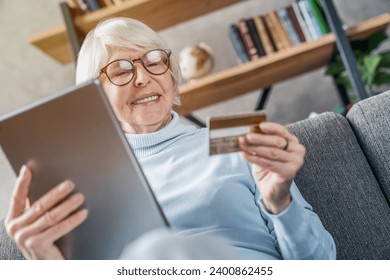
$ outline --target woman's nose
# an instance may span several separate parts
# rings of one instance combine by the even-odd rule
[[[142,63],[139,62],[134,64],[134,73],[135,77],[134,78],[134,82],[135,86],[139,87],[146,86],[150,81],[150,75],[148,71],[143,67]]]

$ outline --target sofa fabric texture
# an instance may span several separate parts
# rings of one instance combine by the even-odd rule
[[[0,222],[0,260],[24,260],[23,256],[12,240],[9,237],[6,232],[4,224],[4,219],[1,219]]]
[[[357,104],[351,109],[347,115],[347,118],[353,129],[360,145],[367,158],[368,161],[389,204],[390,202],[390,147],[389,143],[390,137],[390,91],[365,100]]]
[[[337,255],[337,259],[390,259],[390,217],[389,206],[370,166],[350,126],[345,118],[334,113],[325,113],[316,118],[307,120],[289,126],[290,131],[295,134],[307,149],[307,153],[304,166],[299,172],[295,181],[302,194],[318,214],[325,227],[335,239]]]
[[[289,125],[288,129],[299,138],[300,142],[306,147],[307,152],[304,165],[298,174],[295,181],[303,196],[313,207],[321,219],[325,227],[332,235],[336,243],[337,259],[390,259],[390,145],[388,144],[390,136],[390,91],[378,95],[359,102],[349,111],[346,117],[335,113],[327,113]],[[4,220],[0,220],[0,260],[10,259],[19,260],[24,258],[6,233],[4,226]]]

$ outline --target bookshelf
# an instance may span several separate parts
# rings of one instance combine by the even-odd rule
[[[96,11],[83,15],[75,15],[73,19],[75,27],[82,35],[86,35],[90,30],[96,26],[98,22],[104,18],[120,16],[134,18],[142,21],[157,31],[191,19],[196,17],[228,6],[244,0],[199,0],[195,1],[179,0],[133,0],[129,1],[124,1],[122,5],[104,7]],[[64,64],[72,62],[73,58],[72,52],[68,42],[65,24],[48,30],[37,33],[29,38],[29,42],[60,63]]]
[[[336,47],[337,37],[332,33],[317,40],[303,43],[274,53],[215,74],[210,75],[195,82],[180,86],[182,105],[174,109],[182,115],[189,115],[192,111],[232,98],[239,96],[260,88],[264,88],[276,83],[322,67],[328,63]],[[202,0],[192,1],[170,0],[133,0],[124,2],[119,6],[105,7],[97,11],[82,15],[74,15],[70,20],[82,37],[102,19],[107,17],[122,16],[132,17],[141,20],[156,30],[160,30],[207,13],[235,4],[244,0]],[[67,29],[64,25],[36,34],[30,38],[30,43],[39,48],[60,63],[70,63],[73,59],[72,51],[67,38]],[[349,28],[346,32],[349,40],[363,39],[379,31],[385,30],[390,22],[390,13],[386,13],[376,17],[363,21]]]
[[[318,40],[308,42],[261,57],[255,61],[251,61],[235,67],[206,77],[196,82],[184,85],[180,89],[182,104],[180,107],[175,108],[180,114],[185,115],[190,113],[195,110],[232,98],[239,96],[260,88],[264,88],[276,83],[299,75],[316,69],[326,65],[329,61],[335,48],[336,36],[331,33]],[[390,22],[390,13],[386,13],[359,23],[349,28],[346,32],[349,39],[354,40],[363,39],[376,32],[385,30]]]

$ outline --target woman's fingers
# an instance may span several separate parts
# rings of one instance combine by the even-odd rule
[[[88,211],[85,209],[78,211],[57,224],[49,228],[45,231],[28,237],[21,244],[17,243],[24,255],[31,259],[65,259],[60,251],[53,243],[68,233],[82,223],[87,217]]]
[[[7,231],[10,236],[14,236],[15,232],[21,228],[27,225],[31,224],[46,212],[65,198],[74,190],[74,185],[71,181],[67,180],[52,189],[47,193],[35,202],[33,204],[29,209],[23,210],[24,214],[12,219],[8,220],[7,227]]]
[[[262,170],[265,170],[281,174],[289,178],[295,176],[296,172],[300,169],[303,164],[303,160],[299,157],[295,157],[290,161],[278,161],[270,159],[268,159],[264,157],[260,157],[257,155],[253,155],[246,153],[245,152],[244,157],[244,158],[248,161],[262,168]]]
[[[5,222],[9,221],[23,214],[26,207],[26,203],[28,195],[29,187],[32,177],[31,171],[24,165],[23,165],[16,180],[15,184],[10,203],[9,210]]]
[[[239,138],[240,147],[246,160],[260,167],[264,170],[271,171],[289,178],[295,175],[296,171],[302,167],[306,150],[303,145],[301,145],[296,137],[290,133],[284,126],[278,124],[265,122],[260,125],[261,133],[249,133]]]
[[[261,140],[257,141],[257,143],[263,143],[261,144],[253,144],[248,142],[245,137],[240,137],[240,147],[242,151],[251,155],[254,155],[276,161],[287,162],[291,161],[294,157],[295,152],[300,154],[304,152],[304,147],[300,144],[295,142],[289,141],[287,149],[285,151],[284,149],[286,145],[286,138],[275,137],[277,139],[281,139],[278,143],[276,140],[272,146],[272,142],[266,142]],[[263,137],[259,135],[259,138],[263,138]],[[271,139],[270,141],[274,138],[266,138]]]
[[[297,140],[295,136],[290,133],[289,132],[285,126],[276,123],[268,122],[263,122],[259,125],[261,132],[261,133],[269,135],[279,135],[279,136],[288,138],[291,141]]]
[[[23,227],[14,234],[14,240],[19,244],[24,244],[26,239],[30,236],[43,232],[54,225],[58,224],[73,212],[81,206],[84,201],[84,197],[80,192],[71,196],[57,206],[41,215],[37,220],[30,224],[28,224]]]
[[[25,165],[21,170],[16,182],[12,197],[8,214],[5,220],[5,224],[8,235],[14,240],[26,258],[35,259],[63,259],[63,255],[54,243],[56,241],[74,229],[86,219],[87,215],[87,209],[77,211],[82,205],[84,201],[84,197],[81,193],[72,194],[74,187],[74,183],[68,180],[53,188],[35,202],[30,207],[28,199],[28,192],[32,177],[31,171]]]
[[[55,225],[56,226],[51,227],[43,233],[41,234],[41,238],[43,238],[43,240],[47,240],[51,242],[53,242],[57,240],[65,235],[74,229],[82,223],[87,218],[88,214],[88,210],[86,209],[81,209],[70,216],[64,220]]]
[[[239,138],[240,147],[242,151],[253,155],[257,155],[265,157],[269,159],[279,160],[284,161],[289,161],[294,153],[305,154],[305,148],[299,143],[297,139],[289,140],[287,138],[283,138],[279,136],[272,135],[254,134],[248,134]]]

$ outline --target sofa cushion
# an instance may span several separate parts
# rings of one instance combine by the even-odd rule
[[[23,256],[13,241],[11,240],[6,232],[4,224],[4,219],[1,219],[0,222],[0,260],[23,260],[24,258]]]
[[[338,259],[390,259],[390,210],[366,159],[346,119],[340,115],[333,113],[324,113],[316,117],[298,122],[289,126],[289,130],[298,137],[300,141],[307,149],[304,165],[297,175],[296,182],[298,187],[307,201],[311,204],[320,217],[325,227],[332,235],[335,240]]]
[[[367,99],[366,99],[354,105],[347,115],[347,118],[366,156],[388,202],[390,203],[390,147],[389,143],[390,137],[390,91],[389,91]]]

